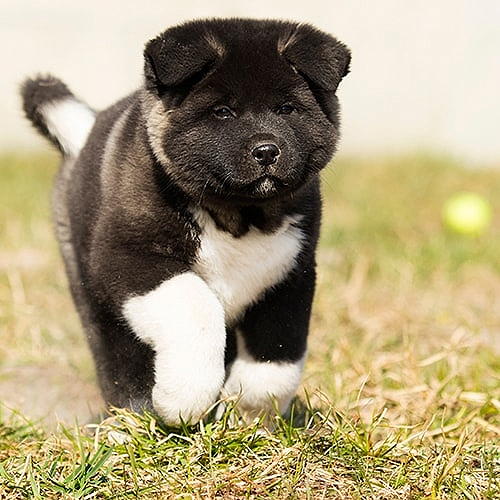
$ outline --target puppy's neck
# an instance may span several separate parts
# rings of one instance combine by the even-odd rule
[[[206,211],[210,214],[218,228],[227,232],[238,238],[243,236],[249,231],[252,226],[265,233],[269,233],[281,226],[285,212],[284,208],[278,203],[267,206],[243,206],[239,207],[213,206],[205,207]]]
[[[258,202],[246,205],[219,203],[213,200],[204,199],[201,207],[210,215],[219,229],[226,231],[237,238],[244,236],[253,227],[264,233],[272,233],[282,225],[284,219],[288,216],[305,213],[309,211],[319,210],[320,201],[319,176],[315,176],[291,195],[264,202]]]

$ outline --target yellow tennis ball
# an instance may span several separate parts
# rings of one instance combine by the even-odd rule
[[[449,198],[444,205],[442,213],[443,224],[451,231],[467,236],[478,236],[483,233],[489,227],[492,217],[492,209],[490,203],[482,196],[478,194],[469,192],[463,192],[455,195]]]

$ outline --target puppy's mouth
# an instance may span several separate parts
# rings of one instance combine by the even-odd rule
[[[249,187],[249,191],[255,196],[264,198],[271,197],[277,194],[287,187],[287,184],[273,176],[266,175],[262,177],[251,183]]]
[[[235,192],[236,195],[249,199],[258,200],[264,200],[277,197],[293,189],[289,182],[272,175],[264,175],[253,181],[239,187]]]
[[[254,201],[265,201],[285,195],[297,188],[297,183],[269,174],[265,174],[251,181],[243,182],[229,182],[226,178],[225,182],[220,182],[220,188],[216,191],[218,198],[243,202]]]

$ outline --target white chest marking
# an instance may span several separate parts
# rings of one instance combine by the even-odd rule
[[[200,247],[193,271],[203,278],[222,304],[225,312],[226,321],[230,324],[236,320],[248,305],[256,302],[264,292],[284,279],[294,266],[301,247],[301,243],[304,236],[302,232],[295,224],[300,221],[300,216],[286,218],[281,226],[274,232],[267,234],[252,227],[247,234],[239,238],[217,228],[212,218],[205,212],[199,210],[194,214],[201,228]]]

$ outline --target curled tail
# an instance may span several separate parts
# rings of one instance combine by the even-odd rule
[[[39,76],[34,79],[28,79],[22,84],[21,91],[23,102],[23,108],[27,116],[40,133],[49,139],[65,156],[76,157],[82,148],[95,122],[95,112],[83,102],[77,99],[62,81],[51,76],[43,77]]]

